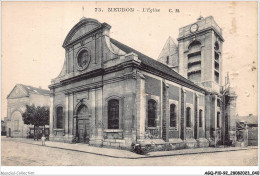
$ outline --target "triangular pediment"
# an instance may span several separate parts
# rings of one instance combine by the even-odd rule
[[[101,23],[94,19],[87,18],[83,18],[72,28],[65,39],[64,44],[63,42],[63,47],[64,47],[68,45],[73,42],[89,33],[90,33],[96,29],[98,29],[101,25]]]
[[[16,98],[27,97],[28,96],[28,92],[21,86],[20,85],[16,85],[7,97],[8,98],[13,98],[11,99]]]

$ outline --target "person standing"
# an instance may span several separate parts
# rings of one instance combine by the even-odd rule
[[[42,138],[42,146],[45,146],[45,142],[46,138],[44,134],[43,133],[41,140]]]

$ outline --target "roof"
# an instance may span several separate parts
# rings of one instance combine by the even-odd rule
[[[169,55],[167,56],[174,54],[178,52],[178,47],[175,43],[172,37],[170,36],[169,36],[163,47],[163,49],[161,51],[160,55],[158,57],[158,61],[161,57],[165,57],[165,55]]]
[[[176,72],[166,65],[156,60],[149,57],[134,49],[130,47],[125,45],[114,39],[110,38],[111,43],[112,43],[120,49],[127,53],[131,53],[132,52],[138,55],[138,57],[141,61],[141,63],[147,66],[151,67],[167,74],[187,84],[191,85],[191,86],[204,91],[207,91],[195,84],[191,81],[185,78]]]
[[[27,95],[27,97],[30,93],[42,95],[49,95],[50,93],[50,91],[48,90],[43,89],[39,88],[38,88],[31,86],[20,84],[16,84],[14,88],[12,90],[8,95],[7,98],[10,98],[10,96],[15,89],[15,88],[19,87],[23,89]]]
[[[30,86],[21,84],[17,84],[23,87],[28,93],[32,93],[36,94],[34,93],[44,95],[51,93],[49,92],[51,91],[43,89]]]
[[[247,122],[247,124],[258,124],[258,116],[252,116],[254,115],[250,116],[237,116],[237,120],[239,120],[241,122]]]

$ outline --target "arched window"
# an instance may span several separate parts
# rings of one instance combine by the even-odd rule
[[[198,49],[199,51],[201,44],[199,41],[196,40],[194,41],[190,44],[188,48],[190,49],[188,50],[194,49]]]
[[[58,108],[57,106],[56,113],[56,128],[61,129],[63,128],[63,107],[59,106]]]
[[[188,107],[186,109],[186,127],[191,127],[191,109],[192,108]]]
[[[190,44],[188,48],[189,52],[188,57],[188,79],[194,82],[200,82],[201,80],[201,43],[199,41],[195,40]]]
[[[119,100],[115,99],[112,99],[108,101],[108,129],[119,129]]]
[[[151,99],[148,101],[148,127],[156,127],[156,115],[157,105],[156,101],[155,101]]]
[[[175,104],[171,104],[170,107],[170,127],[176,127],[177,125],[176,109],[176,105]]]
[[[200,110],[199,111],[199,127],[202,127],[202,112],[204,111]]]

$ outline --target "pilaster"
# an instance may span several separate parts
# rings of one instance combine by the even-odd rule
[[[69,117],[68,121],[69,125],[68,126],[68,132],[69,136],[72,136],[73,134],[73,118],[74,112],[73,114],[74,109],[74,105],[73,96],[75,95],[71,94],[70,94],[68,98],[69,102],[68,101],[69,105],[68,119]]]
[[[100,145],[102,144],[103,136],[103,117],[102,119],[103,115],[103,92],[102,87],[98,88],[97,88],[95,92],[96,92],[95,96],[96,100],[96,111],[95,109],[96,119],[97,121],[96,122],[97,134],[95,143],[96,145]]]
[[[54,123],[53,120],[54,122],[53,110],[54,106],[53,105],[54,94],[52,92],[50,95],[50,118],[49,116],[50,120],[49,118],[49,125],[50,135],[50,139],[51,141],[54,135],[53,134]]]
[[[194,139],[198,139],[199,137],[199,118],[198,120],[199,114],[199,95],[196,93],[194,97],[195,98],[194,109]]]
[[[94,141],[97,134],[96,125],[96,94],[95,89],[92,89],[91,94],[91,100],[92,112],[91,110],[92,114],[91,121],[90,120],[91,124],[91,132],[90,141]]]
[[[182,140],[186,140],[186,122],[185,124],[186,118],[186,92],[182,87],[181,92],[181,120],[180,137]]]
[[[163,84],[163,88],[162,86],[163,92],[163,102],[162,100],[163,106],[163,112],[162,127],[163,131],[162,129],[162,138],[167,142],[169,142],[169,135],[170,117],[169,102],[169,98],[168,91],[169,87],[164,81]]]
[[[65,96],[65,120],[64,127],[66,137],[68,134],[69,127],[68,129],[69,121],[69,94],[66,93]]]
[[[216,146],[217,142],[217,136],[218,138],[217,133],[217,95],[212,95],[212,109],[213,107],[212,118],[213,122],[212,126],[213,132],[213,136],[211,137],[214,137],[214,142]]]
[[[145,89],[145,78],[142,73],[138,72],[137,75],[136,97],[136,101],[137,113],[136,118],[137,116],[137,138],[138,140],[142,140],[144,139],[145,131],[145,126],[146,110],[146,106]]]
[[[205,97],[205,114],[204,118],[205,122],[205,135],[206,139],[208,139],[209,141],[210,137],[210,132],[211,120],[210,122],[211,116],[211,99],[210,94],[207,94]]]

